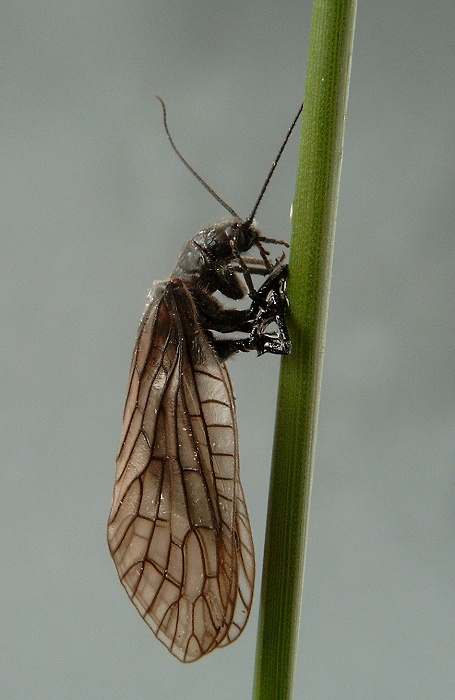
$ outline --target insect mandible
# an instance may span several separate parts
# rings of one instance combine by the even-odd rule
[[[263,244],[287,244],[261,236],[253,217],[303,107],[300,107],[273,164],[250,216],[243,221],[200,177],[178,151],[168,130],[165,103],[161,100],[164,124],[171,145],[185,165],[233,217],[200,231],[184,247],[169,280],[155,283],[143,313],[133,354],[119,450],[113,499],[108,525],[108,545],[121,582],[138,611],[157,637],[179,661],[190,662],[237,639],[246,624],[252,604],[255,569],[253,541],[239,473],[239,456],[234,394],[224,360],[240,350],[289,355],[291,345],[285,322],[288,305],[285,289],[288,269],[283,256],[272,262]],[[250,296],[248,309],[227,309],[214,296],[215,291],[234,301]],[[263,275],[264,282],[255,290],[252,275]],[[259,251],[259,259],[244,256],[254,245]],[[244,336],[231,337],[234,332]]]

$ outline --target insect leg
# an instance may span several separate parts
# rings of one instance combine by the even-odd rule
[[[252,303],[248,309],[227,309],[214,297],[199,287],[190,287],[190,292],[198,312],[199,323],[204,330],[216,331],[221,333],[242,332],[250,333],[255,325],[263,329],[269,324],[275,321],[277,316],[284,316],[288,307],[287,298],[285,292],[285,285],[288,274],[288,266],[278,262],[272,272],[257,290],[252,286],[251,293]],[[250,272],[246,269],[247,275]]]
[[[269,292],[274,288],[282,288],[281,296],[287,301],[284,289],[285,283],[288,276],[288,265],[283,263],[284,258],[284,254],[272,265],[265,251],[263,256],[264,268],[260,269],[253,265],[249,265],[249,260],[241,256],[234,241],[230,242],[234,257],[242,273],[248,289],[248,294],[253,302],[251,310],[270,309],[270,304],[267,299]],[[252,279],[252,274],[266,274],[267,278],[257,291],[255,288]],[[262,247],[260,251],[262,255]]]
[[[225,308],[217,299],[198,288],[191,288],[191,294],[198,312],[198,317],[199,323],[204,330],[212,330],[222,333],[241,332],[250,333],[258,311],[257,307],[244,309],[233,309]]]
[[[258,290],[254,290],[255,296],[249,309],[243,311],[229,310],[223,308],[211,297],[205,301],[204,311],[211,308],[212,313],[210,321],[207,314],[205,320],[208,326],[206,332],[220,360],[223,361],[236,352],[246,352],[254,350],[260,355],[265,353],[282,354],[289,354],[291,350],[291,343],[285,321],[285,315],[288,309],[288,302],[285,292],[285,285],[288,273],[288,267],[280,262]],[[249,332],[249,337],[239,339],[215,337],[211,331],[226,332],[240,331]],[[270,331],[271,325],[275,325],[276,330]]]
[[[217,338],[209,331],[207,335],[214,350],[219,360],[223,362],[233,355],[238,352],[248,352],[256,349],[252,344],[250,336],[241,339],[221,338]]]

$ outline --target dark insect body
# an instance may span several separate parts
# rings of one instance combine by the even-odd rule
[[[239,350],[288,354],[291,346],[284,319],[288,306],[285,290],[288,269],[282,257],[272,263],[263,243],[283,243],[262,237],[253,219],[263,191],[251,216],[243,222],[230,208],[234,217],[199,232],[184,246],[169,281],[156,283],[148,298],[133,354],[119,451],[113,501],[108,526],[108,544],[122,584],[139,612],[155,634],[178,659],[188,663],[235,640],[246,625],[252,602],[255,569],[253,541],[240,478],[235,401],[225,360]],[[250,306],[245,309],[227,309],[213,295],[217,292],[234,301],[250,296]],[[243,256],[254,246],[259,250],[260,260]],[[256,290],[251,275],[262,275],[265,279]],[[232,337],[231,333],[243,333],[242,337]]]

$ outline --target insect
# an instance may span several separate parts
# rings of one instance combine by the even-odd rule
[[[179,661],[190,662],[237,639],[246,624],[252,604],[255,569],[253,541],[239,473],[238,440],[234,396],[225,360],[237,351],[286,354],[292,350],[284,318],[288,305],[285,290],[288,269],[283,255],[273,262],[263,244],[280,244],[284,242],[262,237],[253,219],[273,172],[302,109],[298,113],[275,160],[250,216],[243,221],[197,174],[178,151],[169,132],[164,104],[160,97],[166,133],[179,158],[233,217],[198,232],[184,247],[169,280],[156,283],[147,300],[133,354],[119,451],[113,500],[108,525],[108,545],[122,583],[135,606],[155,634]],[[217,292],[234,301],[250,296],[248,309],[225,308],[213,294]],[[263,275],[264,282],[255,290],[252,275]],[[244,256],[254,246],[259,250],[259,259]]]

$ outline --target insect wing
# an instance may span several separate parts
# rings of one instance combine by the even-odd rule
[[[234,398],[227,368],[219,361],[199,327],[190,294],[182,283],[169,281],[159,297],[151,298],[141,323],[132,362],[112,507],[108,528],[109,547],[122,583],[135,606],[156,635],[178,659],[190,663],[217,647],[226,645],[238,637],[247,621],[251,605],[254,582],[254,551],[248,516],[239,476],[238,443]]]

